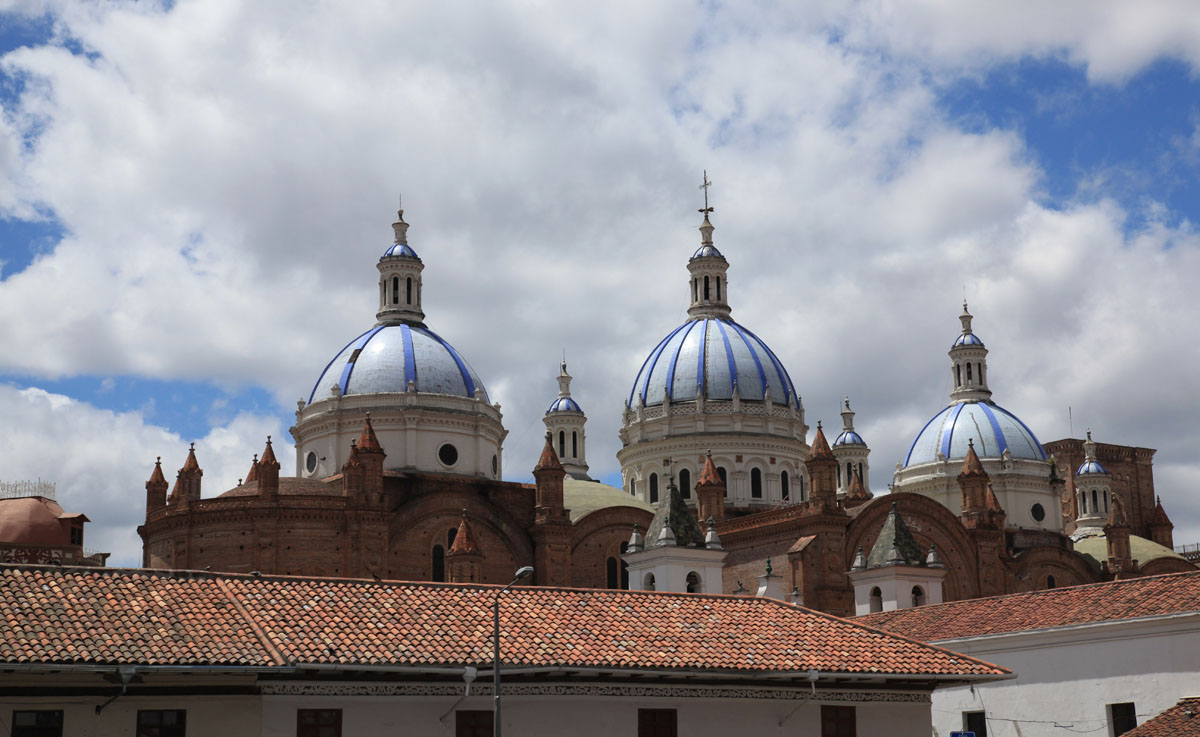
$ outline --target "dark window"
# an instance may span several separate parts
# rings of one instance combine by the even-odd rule
[[[565,432],[560,430],[558,436],[559,453],[560,458],[565,456]]]
[[[974,732],[977,737],[987,737],[987,726],[986,713],[982,711],[974,712],[963,712],[963,725],[965,731]]]
[[[693,280],[693,290],[692,300],[694,304],[698,299],[698,280]]]
[[[493,474],[494,476],[498,474],[498,457],[494,454],[491,463]]]
[[[856,737],[856,719],[855,706],[844,706],[822,705],[821,710],[821,737]]]
[[[710,281],[708,276],[704,276],[704,300],[708,301],[710,298]]]
[[[716,291],[716,297],[717,301],[721,301],[721,278],[719,277],[715,277]]]
[[[1137,727],[1137,720],[1135,704],[1131,702],[1109,704],[1107,707],[1108,711],[1112,737],[1117,737]]]
[[[1045,519],[1045,511],[1040,503],[1035,503],[1031,509],[1031,514],[1034,520],[1040,522]]]
[[[185,737],[186,731],[186,710],[138,710],[137,715],[137,737]]]
[[[407,304],[412,304],[412,278],[408,277],[406,281],[406,290]]]
[[[623,590],[629,590],[628,564],[622,558],[620,562],[620,588]],[[620,547],[622,557],[628,549],[628,542],[622,541]]]
[[[636,479],[630,477],[629,486],[631,495],[636,496]]]
[[[298,709],[297,714],[297,737],[341,737],[342,709]]]
[[[493,737],[493,712],[481,710],[460,710],[455,713],[455,737]]]
[[[914,586],[911,591],[912,601],[912,606],[915,607],[923,606],[926,602],[924,590],[919,586]]]
[[[1096,489],[1091,489],[1092,503],[1092,508],[1098,512],[1100,508],[1098,496],[1098,493]]]
[[[805,478],[802,474],[799,478],[800,496],[801,501],[806,501],[806,485]]]
[[[305,463],[307,472],[311,474],[316,470],[318,458],[316,452],[311,451],[306,455],[306,459]]]
[[[453,546],[457,533],[457,528],[452,528],[448,530],[447,539],[447,549]]]
[[[434,545],[432,552],[432,563],[431,580],[437,582],[445,582],[445,553],[444,548],[440,545]]]
[[[763,494],[762,474],[760,469],[754,467],[751,471],[751,494],[752,498],[762,498]]]
[[[790,488],[789,475],[786,470],[781,471],[780,479],[781,483],[781,497],[784,501],[788,501],[790,498]]]
[[[652,473],[649,478],[649,485],[650,503],[657,503],[659,499],[658,476],[656,473]]]
[[[677,725],[677,713],[675,709],[638,709],[638,737],[677,737],[678,732]]]
[[[571,458],[578,458],[578,434],[575,430],[572,433],[572,451]]]
[[[694,571],[688,573],[685,580],[686,584],[686,593],[700,593],[701,581],[699,575]]]
[[[439,460],[446,466],[452,466],[456,464],[459,456],[456,447],[451,444],[447,443],[441,446],[438,451]]]
[[[61,737],[63,733],[63,710],[50,710],[28,711],[13,711],[11,737]]]
[[[679,485],[682,498],[691,498],[692,484],[691,486],[690,471],[687,469],[682,469],[679,473]],[[703,524],[704,520],[699,520]]]
[[[860,462],[857,469],[860,479],[864,478],[863,468],[863,464]]]
[[[882,611],[882,595],[880,587],[873,587],[869,595],[870,612],[873,613]]]
[[[956,386],[961,386],[962,381],[961,380],[961,365],[956,365],[955,368],[956,382]]]
[[[843,484],[842,479],[842,475],[841,466],[839,465],[836,473],[837,477],[836,482],[838,487],[841,487]]]
[[[398,277],[393,277],[392,284],[392,304],[398,304],[399,290],[399,282]]]
[[[74,524],[70,529],[70,545],[83,545],[83,529],[82,524]]]
[[[1056,588],[1056,578],[1052,575],[1048,575],[1046,579],[1046,588],[1051,589]]]
[[[619,582],[619,568],[617,559],[612,557],[608,557],[606,567],[606,588],[611,589],[617,589]]]
[[[972,382],[972,366],[969,362],[966,365],[966,374],[967,382],[970,383]]]
[[[720,478],[722,484],[725,488],[723,497],[728,497],[728,487],[727,472],[724,467],[718,467],[717,471]]]

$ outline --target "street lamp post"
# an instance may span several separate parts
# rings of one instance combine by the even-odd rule
[[[534,570],[533,566],[524,566],[517,571],[512,582],[496,592],[493,601],[493,692],[494,696],[493,731],[494,737],[501,737],[501,701],[500,678],[500,638],[499,605],[500,596],[511,587],[523,579],[533,574]]]

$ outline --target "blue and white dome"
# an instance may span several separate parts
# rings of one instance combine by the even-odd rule
[[[1016,459],[1047,460],[1047,455],[1034,434],[1019,418],[997,405],[985,402],[964,402],[950,405],[932,418],[917,436],[904,463],[905,467],[939,461],[939,453],[949,460],[965,458],[969,442],[973,440],[977,454],[981,457],[998,458],[1007,450]]]
[[[547,410],[545,414],[548,415],[555,412],[569,412],[582,413],[583,411],[579,404],[575,400],[570,397],[562,397],[554,400]]]
[[[973,333],[965,333],[958,336],[952,346],[952,348],[964,346],[971,346],[984,347],[984,343],[978,336]]]
[[[752,332],[730,319],[705,317],[688,321],[674,330],[655,347],[640,369],[628,399],[629,406],[635,406],[639,399],[646,406],[660,405],[666,393],[672,402],[696,400],[698,393],[711,400],[732,399],[735,383],[741,400],[760,400],[768,390],[773,403],[790,404],[801,410],[800,401],[787,371],[772,351]]]
[[[1081,476],[1091,474],[1107,474],[1110,472],[1097,461],[1092,459],[1088,459],[1081,464],[1076,471],[1076,476]]]
[[[347,344],[326,367],[314,387],[308,402],[328,398],[336,383],[343,395],[394,392],[406,392],[409,381],[413,381],[417,392],[473,397],[477,389],[482,390],[484,402],[489,401],[484,387],[478,376],[457,351],[439,336],[426,328],[407,324],[376,325]]]
[[[724,257],[716,247],[710,244],[703,244],[697,249],[689,260],[690,261],[706,257],[714,257],[724,259]]]
[[[863,439],[856,431],[850,430],[841,432],[832,444],[834,447],[844,445],[866,445]]]
[[[397,243],[390,246],[381,257],[380,259],[392,257],[408,258],[416,260],[420,260],[418,255],[412,247],[405,243]]]

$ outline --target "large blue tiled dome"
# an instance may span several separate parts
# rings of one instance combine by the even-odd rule
[[[707,399],[731,399],[735,382],[742,400],[760,400],[768,390],[773,403],[792,404],[800,409],[800,401],[787,371],[772,351],[752,332],[730,319],[708,317],[688,321],[674,330],[656,346],[644,363],[636,378],[628,399],[630,406],[636,405],[639,399],[647,406],[660,405],[666,392],[673,402],[694,400],[700,392]]]
[[[486,390],[477,375],[457,351],[439,336],[426,328],[404,324],[375,326],[357,337],[344,347],[325,368],[314,387],[309,402],[329,397],[335,383],[345,395],[406,391],[409,380],[413,381],[418,392],[474,397],[476,389],[483,391],[483,401],[488,401]]]
[[[1007,449],[1015,459],[1047,460],[1047,455],[1034,434],[1019,418],[997,405],[985,402],[963,402],[951,405],[937,414],[926,424],[913,443],[904,464],[909,466],[938,461],[939,452],[948,460],[965,458],[969,442],[973,440],[979,457],[999,458]]]

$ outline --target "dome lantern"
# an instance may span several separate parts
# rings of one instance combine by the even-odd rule
[[[727,318],[732,314],[728,302],[726,273],[728,268],[728,262],[714,245],[712,235],[714,228],[708,216],[715,210],[708,203],[708,189],[711,185],[705,171],[704,182],[701,186],[705,194],[705,207],[699,210],[703,217],[703,222],[699,228],[701,232],[701,246],[689,260],[688,267],[690,277],[689,292],[690,296],[689,317],[694,318],[710,317]]]
[[[962,332],[951,347],[949,354],[952,360],[952,377],[954,388],[950,395],[953,402],[988,400],[991,394],[986,381],[986,357],[988,352],[982,341],[972,331],[971,324],[973,317],[969,312],[965,299],[963,305],[963,312],[959,317],[962,324]]]
[[[393,325],[404,323],[415,325],[423,325],[424,314],[421,307],[421,276],[424,266],[417,254],[407,243],[407,232],[409,225],[403,219],[403,209],[399,209],[393,228],[395,241],[380,258],[377,267],[379,271],[379,310],[376,316],[380,324]]]

